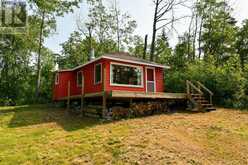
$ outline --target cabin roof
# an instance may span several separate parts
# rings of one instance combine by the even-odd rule
[[[140,64],[150,66],[162,68],[167,69],[171,68],[170,67],[165,65],[154,63],[156,62],[153,62],[139,58],[129,54],[130,53],[123,52],[119,52],[117,53],[112,53],[104,54],[104,55],[97,58],[84,64],[79,66],[72,69],[63,70],[59,70],[59,72],[69,71],[73,71],[81,68],[87,65],[97,61],[101,59],[108,59],[123,62],[131,63],[136,64]]]

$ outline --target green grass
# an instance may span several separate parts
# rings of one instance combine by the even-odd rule
[[[120,141],[119,139],[128,134],[128,126],[122,125],[115,126],[110,123],[108,129],[102,127],[107,124],[94,119],[84,118],[68,115],[64,110],[51,108],[44,106],[24,106],[20,107],[7,107],[0,108],[0,164],[35,164],[60,164],[70,164],[74,161],[82,161],[87,158],[94,162],[96,164],[102,164],[102,157],[110,157],[113,162],[122,152],[118,145]]]
[[[232,110],[220,109],[214,112],[206,113],[178,113],[167,115],[162,115],[133,119],[109,122],[76,116],[68,114],[64,109],[51,107],[42,105],[31,106],[6,107],[0,107],[0,165],[33,164],[37,165],[50,164],[54,165],[81,164],[155,164],[186,164],[247,164],[248,146],[248,113]]]

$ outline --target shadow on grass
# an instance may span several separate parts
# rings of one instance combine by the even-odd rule
[[[12,118],[8,126],[11,128],[14,128],[28,126],[55,122],[63,128],[64,130],[69,131],[73,131],[86,128],[92,127],[96,125],[101,124],[101,123],[98,119],[84,118],[79,116],[70,115],[65,109],[59,108],[55,108],[42,105],[38,105],[40,106],[33,106],[17,107],[13,109],[9,110],[4,110],[0,111],[0,114],[13,113],[14,113]]]

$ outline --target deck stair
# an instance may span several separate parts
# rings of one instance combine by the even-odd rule
[[[198,81],[195,84],[188,80],[187,80],[186,84],[187,88],[188,108],[188,110],[195,111],[211,111],[216,110],[213,105],[213,101],[212,99],[214,94],[213,93],[213,92],[208,89],[208,88]]]

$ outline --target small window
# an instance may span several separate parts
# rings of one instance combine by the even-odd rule
[[[55,76],[55,85],[58,85],[59,83],[59,73],[56,73]]]
[[[80,87],[82,86],[82,72],[80,71],[81,72],[77,72],[77,86]]]
[[[95,67],[94,73],[95,71],[94,75],[95,79],[94,77],[95,83],[96,84],[97,84],[101,83],[102,79],[102,64],[96,64]]]

